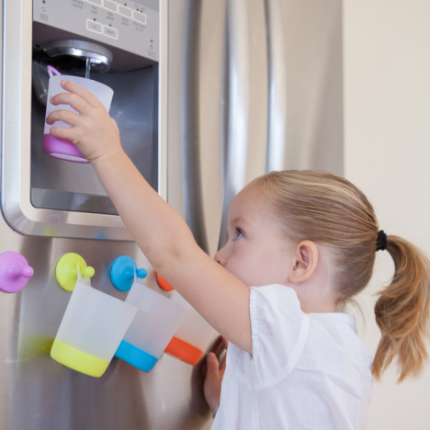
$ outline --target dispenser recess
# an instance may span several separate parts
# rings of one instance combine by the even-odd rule
[[[159,102],[160,87],[159,18],[159,0],[138,0],[125,3],[112,0],[59,0],[53,1],[23,0],[19,2],[6,1],[5,7],[16,10],[22,19],[16,23],[4,22],[4,32],[9,41],[4,48],[4,76],[16,84],[4,87],[2,124],[4,132],[2,147],[2,211],[9,225],[21,233],[31,235],[122,240],[132,240],[90,164],[82,165],[52,158],[43,153],[43,132],[46,108],[46,93],[49,77],[46,67],[51,64],[63,75],[85,77],[86,65],[91,62],[91,79],[111,87],[114,92],[110,114],[117,121],[123,147],[143,176],[159,194],[165,197],[165,156],[163,147],[160,143],[160,123],[162,107]],[[20,40],[16,36],[17,31],[21,34],[22,42],[33,48],[31,52],[19,49]],[[98,64],[96,56],[109,51],[108,62]],[[80,56],[75,53],[82,49],[84,53]]]

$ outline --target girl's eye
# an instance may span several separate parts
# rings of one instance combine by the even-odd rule
[[[236,234],[235,235],[235,239],[233,240],[236,240],[241,237],[243,236],[243,232],[238,228],[235,229]]]

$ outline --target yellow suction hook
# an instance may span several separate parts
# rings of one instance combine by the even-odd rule
[[[79,255],[75,253],[67,253],[62,256],[58,261],[56,267],[56,278],[58,283],[61,287],[67,291],[73,291],[77,280],[77,273],[78,267],[81,272],[82,277],[86,277],[90,278],[94,276],[95,272],[94,268],[87,265],[84,259]]]
[[[90,278],[94,276],[95,272],[94,268],[90,266],[86,266],[85,268],[81,268],[81,273],[83,277],[87,277]]]

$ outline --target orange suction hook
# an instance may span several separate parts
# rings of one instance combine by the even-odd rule
[[[156,273],[156,279],[158,284],[160,288],[166,291],[173,291],[174,289],[160,274]]]

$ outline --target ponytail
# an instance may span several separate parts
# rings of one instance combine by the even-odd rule
[[[393,360],[397,357],[399,369],[399,382],[410,376],[417,377],[422,371],[428,356],[425,343],[428,336],[428,326],[430,315],[430,263],[424,253],[408,241],[396,236],[388,236],[386,249],[394,259],[395,271],[391,284],[382,291],[375,307],[376,321],[381,331],[382,336],[377,349],[372,369],[375,379],[379,380],[382,374]]]
[[[409,376],[419,376],[428,357],[426,349],[427,331],[430,314],[430,262],[422,251],[407,241],[396,236],[386,236],[383,231],[379,231],[378,222],[372,205],[361,191],[347,180],[327,172],[301,171],[284,171],[270,173],[253,181],[260,186],[267,201],[267,206],[281,223],[289,239],[297,243],[303,240],[310,240],[316,243],[330,248],[334,270],[333,281],[333,289],[338,305],[346,303],[363,290],[368,284],[372,275],[377,249],[386,249],[394,259],[395,271],[391,284],[381,292],[375,308],[376,320],[382,334],[373,365],[373,373],[376,379],[380,379],[383,373],[396,357],[399,365],[399,382]]]

